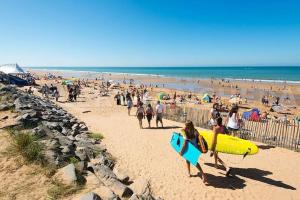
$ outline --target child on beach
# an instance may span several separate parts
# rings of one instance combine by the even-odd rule
[[[214,156],[215,163],[215,167],[218,168],[218,161],[225,167],[226,171],[226,175],[227,177],[230,173],[231,169],[227,167],[225,163],[219,158],[218,153],[215,149],[216,149],[217,142],[217,138],[218,134],[227,134],[228,132],[228,131],[225,126],[224,127],[222,123],[222,119],[220,116],[218,119],[217,117],[216,123],[217,123],[215,127],[214,125],[213,131],[214,135],[213,138],[211,151],[210,155],[211,157]]]
[[[180,152],[180,155],[183,155],[184,150],[185,151],[187,143],[187,141],[191,142],[193,145],[199,149],[198,141],[199,139],[199,132],[195,129],[193,124],[192,121],[187,121],[185,125],[185,127],[182,131],[183,136],[185,140],[182,148]],[[203,182],[205,183],[207,182],[205,173],[203,171],[199,163],[198,162],[196,166],[199,171],[200,171]],[[190,162],[186,161],[188,173],[188,176],[191,177],[190,170]]]
[[[146,111],[146,115],[148,123],[148,126],[150,129],[151,125],[151,121],[153,117],[154,113],[153,109],[151,105],[152,104],[148,104]]]
[[[143,128],[142,123],[142,119],[145,118],[145,111],[142,103],[140,103],[138,108],[137,109],[136,115],[139,121],[139,125],[141,129]]]

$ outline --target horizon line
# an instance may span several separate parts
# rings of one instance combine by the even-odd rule
[[[28,66],[24,65],[23,67],[28,68],[33,67],[31,68],[44,67],[90,67],[94,68],[99,67],[104,68],[117,67],[121,68],[122,67],[128,67],[139,68],[143,67],[147,68],[162,67],[179,67],[177,68],[184,67],[196,67],[194,68],[201,67],[300,67],[300,65],[201,65],[197,66],[195,65],[191,65],[183,66],[185,65],[179,66],[181,65],[169,66],[165,66],[167,65],[161,66],[139,66],[135,65],[129,66],[103,66],[99,65],[99,66],[94,65],[88,66],[90,65],[73,65],[75,66],[69,65],[42,65],[40,66],[36,65],[32,66]]]

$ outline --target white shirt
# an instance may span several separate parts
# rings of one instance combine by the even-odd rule
[[[156,112],[159,113],[163,113],[163,109],[164,109],[163,105],[159,104],[157,105],[156,106]]]
[[[228,121],[227,126],[234,129],[239,129],[238,122],[236,117],[236,113],[233,113],[231,117],[229,117]]]

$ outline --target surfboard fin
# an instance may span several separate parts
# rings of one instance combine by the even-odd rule
[[[251,148],[248,148],[248,151],[243,155],[243,159],[251,152]]]

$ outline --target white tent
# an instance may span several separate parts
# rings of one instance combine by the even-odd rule
[[[2,72],[8,74],[22,74],[27,73],[17,64],[7,64],[3,65],[0,65],[0,72]]]

